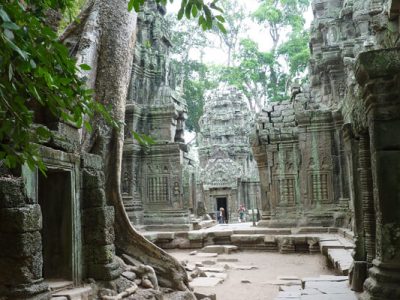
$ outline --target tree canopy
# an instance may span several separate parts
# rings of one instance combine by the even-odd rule
[[[44,171],[37,145],[51,139],[52,133],[45,125],[52,121],[43,117],[50,115],[55,120],[60,120],[78,127],[84,126],[90,130],[89,118],[98,113],[106,118],[111,124],[116,125],[102,105],[94,101],[90,91],[86,87],[84,78],[79,77],[80,72],[91,68],[86,65],[76,66],[75,60],[69,56],[69,50],[59,42],[57,33],[59,17],[64,25],[76,15],[84,1],[64,0],[28,1],[6,0],[0,6],[0,141],[0,160],[8,167],[14,167],[25,162],[31,167],[37,166]],[[309,0],[260,0],[260,7],[252,14],[255,20],[266,27],[274,43],[272,51],[260,51],[256,43],[247,38],[243,39],[241,32],[245,27],[243,21],[248,18],[243,12],[236,0],[212,0],[207,2],[200,0],[180,0],[181,6],[176,18],[194,19],[191,28],[182,26],[181,35],[175,44],[180,45],[176,52],[181,54],[180,61],[176,60],[182,82],[185,97],[188,101],[189,113],[188,127],[193,130],[198,129],[197,121],[202,112],[204,92],[213,87],[220,81],[235,85],[243,91],[254,109],[261,106],[266,101],[278,101],[285,98],[285,90],[289,82],[304,71],[308,57],[307,36],[303,30],[304,21],[302,14],[309,4]],[[228,64],[220,66],[209,66],[200,59],[192,59],[188,53],[194,48],[204,53],[206,44],[210,44],[210,39],[201,33],[199,27],[203,30],[210,29],[228,49]],[[141,6],[148,0],[128,0],[126,9],[139,11]],[[281,31],[283,27],[290,31],[289,38],[281,43]],[[154,0],[159,3],[166,4],[168,0]]]

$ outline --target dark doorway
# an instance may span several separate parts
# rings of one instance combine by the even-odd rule
[[[72,280],[73,275],[72,266],[72,217],[71,208],[72,204],[71,185],[71,173],[66,171],[47,170],[47,177],[39,173],[38,192],[38,201],[42,209],[43,227],[42,231],[43,277],[46,279],[57,279]]]
[[[220,197],[216,199],[217,203],[217,210],[219,211],[221,207],[224,208],[225,216],[225,223],[228,223],[228,215],[227,202],[227,198],[225,197]]]

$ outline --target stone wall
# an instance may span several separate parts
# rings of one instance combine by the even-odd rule
[[[2,170],[0,178],[0,255],[0,295],[12,299],[46,299],[50,298],[49,281],[64,280],[75,286],[81,285],[84,280],[91,278],[98,280],[111,280],[117,278],[121,273],[119,264],[115,262],[114,235],[114,209],[106,203],[104,191],[104,176],[102,172],[102,162],[100,156],[78,153],[77,145],[70,142],[78,139],[78,129],[62,123],[48,126],[54,130],[55,137],[44,146],[40,146],[40,152],[47,169],[45,175],[36,170],[31,170],[25,166],[15,170]]]
[[[143,11],[138,14],[138,30],[131,78],[127,101],[126,112],[125,142],[124,147],[122,179],[122,193],[126,210],[132,223],[138,226],[145,226],[147,230],[163,228],[167,226],[179,229],[190,229],[190,220],[189,209],[193,208],[190,198],[184,191],[191,190],[192,181],[184,181],[184,176],[190,176],[195,173],[188,166],[191,160],[187,155],[187,147],[184,143],[183,134],[187,110],[187,104],[176,87],[174,74],[169,59],[170,44],[169,29],[163,17],[165,13],[165,8],[154,1],[148,1],[145,5]],[[149,136],[154,142],[145,146],[133,137],[132,132]]]
[[[300,159],[295,162],[295,183],[299,182],[296,191],[296,210],[301,216],[314,217],[317,207],[313,205],[314,188],[325,197],[320,197],[322,211],[334,221],[339,217],[347,223],[347,212],[351,212],[350,228],[354,231],[356,246],[354,254],[355,262],[350,276],[353,290],[362,291],[361,299],[396,299],[400,297],[400,266],[399,251],[400,247],[399,172],[400,149],[397,135],[400,117],[399,80],[400,61],[399,38],[399,1],[386,1],[374,0],[364,1],[316,0],[312,2],[314,20],[311,27],[309,87],[295,88],[291,102],[274,106],[264,111],[258,119],[258,131],[254,146],[259,167],[263,194],[263,218],[266,224],[274,223],[280,208],[275,204],[286,201],[280,194],[274,193],[273,170],[278,162],[286,179],[291,173],[279,163],[279,154],[273,154],[288,148],[287,144],[298,151]],[[284,117],[276,122],[276,114],[284,105],[293,106],[295,126],[278,124],[286,123]],[[309,173],[320,176],[315,184],[307,184]],[[294,215],[290,209],[285,208],[282,215]],[[290,127],[288,136],[282,128]],[[327,180],[328,188],[322,187]],[[319,220],[319,225],[326,225]],[[344,225],[335,221],[336,225]]]

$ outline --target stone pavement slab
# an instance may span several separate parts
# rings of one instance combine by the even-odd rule
[[[194,278],[192,282],[189,284],[193,287],[213,287],[222,282],[223,282],[223,280],[222,278],[210,277],[196,277],[198,278]]]

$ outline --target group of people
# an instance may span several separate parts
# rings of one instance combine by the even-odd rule
[[[227,221],[228,221],[226,217],[225,210],[222,206],[217,213],[217,215],[218,223],[221,224],[227,223]],[[237,212],[238,212],[239,216],[239,222],[245,222],[245,215],[246,209],[244,205],[245,204],[241,204]]]

